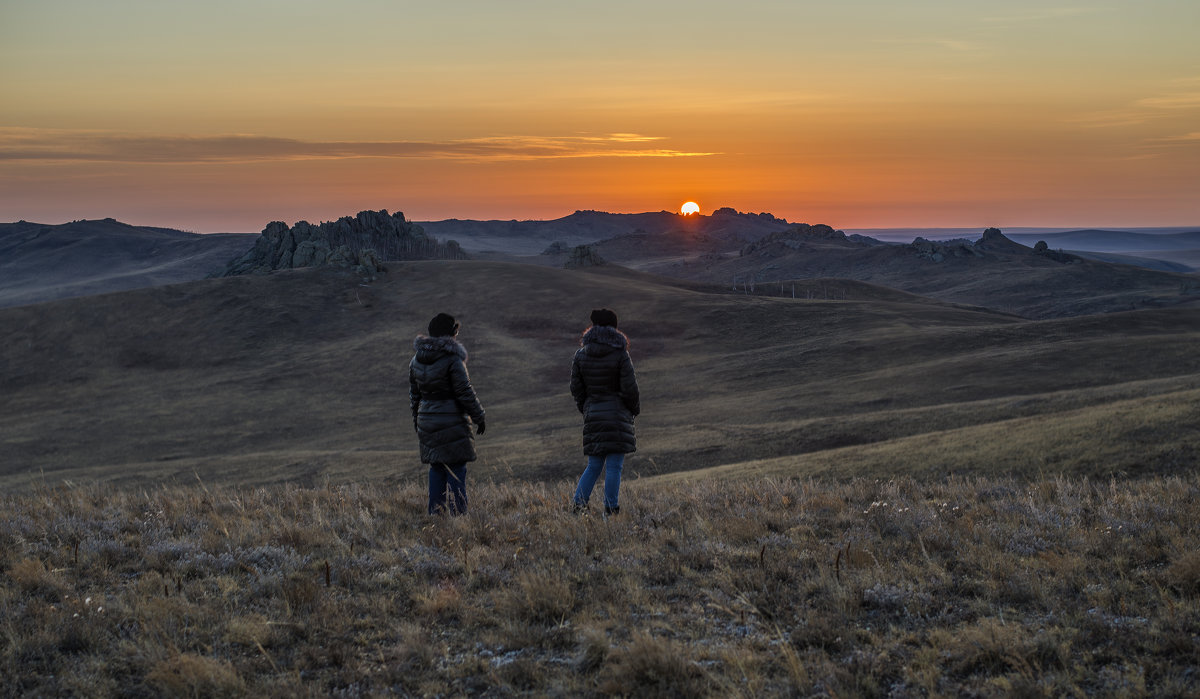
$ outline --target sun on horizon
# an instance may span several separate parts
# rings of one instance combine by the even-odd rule
[[[699,205],[691,200],[683,204],[680,209],[681,215],[687,216],[699,213],[700,209]]]

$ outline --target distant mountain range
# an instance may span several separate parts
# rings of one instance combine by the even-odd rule
[[[494,251],[521,255],[538,254],[556,241],[568,246],[593,243],[626,234],[684,232],[724,241],[735,247],[795,225],[768,213],[743,213],[730,208],[720,208],[711,215],[697,214],[686,216],[667,211],[627,214],[582,210],[558,219],[541,221],[483,221],[454,219],[419,223],[427,232],[440,239],[454,240],[469,251]]]
[[[1048,243],[1034,248],[1013,241],[997,229],[987,229],[980,238],[930,242],[921,238],[907,244],[883,243],[868,236],[848,235],[824,225],[799,225],[774,233],[732,252],[707,236],[688,241],[679,233],[654,235],[629,234],[602,241],[595,246],[604,259],[657,275],[710,283],[757,294],[790,295],[793,282],[817,279],[859,281],[945,301],[984,307],[1030,318],[1052,318],[1175,305],[1200,301],[1200,276],[1097,261],[1050,248]]]
[[[1044,241],[1052,248],[1080,251],[1114,253],[1190,250],[1200,250],[1200,230],[1172,233],[1148,233],[1093,229],[1040,234],[1010,233],[1007,237],[1032,247],[1037,241]]]

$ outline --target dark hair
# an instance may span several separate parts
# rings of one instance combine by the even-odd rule
[[[590,319],[593,326],[607,326],[616,328],[618,324],[618,319],[615,312],[605,307],[600,309],[596,309],[591,312]]]
[[[457,334],[460,328],[460,324],[455,321],[454,317],[444,313],[440,313],[430,321],[428,328],[428,332],[430,336],[435,337],[453,336]]]

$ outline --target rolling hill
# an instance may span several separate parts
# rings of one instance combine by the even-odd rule
[[[533,480],[574,478],[580,466],[579,421],[567,392],[569,360],[592,307],[615,307],[629,336],[644,395],[638,450],[626,464],[629,476],[762,470],[799,475],[996,473],[1159,473],[1194,467],[1200,448],[1200,309],[1174,308],[1038,321],[904,294],[863,283],[826,280],[842,300],[760,297],[608,266],[580,272],[479,261],[396,262],[371,286],[342,270],[319,268],[190,282],[0,310],[0,389],[7,399],[0,405],[0,484],[7,488],[92,479],[129,485],[200,480],[236,484],[394,478],[421,474],[408,415],[406,372],[413,337],[437,311],[458,315],[474,381],[490,418],[473,478]]]
[[[1134,252],[1160,252],[1200,248],[1200,230],[1170,233],[1144,233],[1140,232],[1099,229],[1086,229],[1082,230],[1036,234],[1014,233],[1008,237],[1032,247],[1039,240],[1045,241],[1051,248],[1095,252],[1123,253]]]
[[[1193,303],[1200,299],[1200,277],[1086,259],[1048,249],[1038,252],[1006,237],[998,229],[988,229],[979,240],[925,241],[919,238],[910,245],[885,244],[864,236],[848,236],[827,226],[799,226],[770,235],[735,252],[721,252],[707,240],[697,238],[689,248],[678,235],[625,236],[601,242],[596,246],[604,258],[661,275],[745,288],[774,289],[784,295],[793,281],[820,278],[852,279],[953,302],[982,306],[1031,318],[1063,317]]]
[[[471,252],[495,251],[512,254],[533,255],[540,253],[555,241],[570,246],[581,245],[628,234],[685,232],[722,241],[735,249],[746,242],[759,239],[771,233],[789,228],[792,224],[767,213],[743,213],[727,207],[718,209],[711,215],[684,216],[667,211],[626,214],[595,211],[577,211],[565,217],[544,221],[479,221],[454,219],[419,223],[426,232],[440,239],[454,240]]]
[[[0,307],[111,292],[201,279],[250,247],[257,236],[246,234],[197,234],[165,228],[131,226],[112,219],[76,221],[59,225],[47,225],[23,221],[0,224]]]

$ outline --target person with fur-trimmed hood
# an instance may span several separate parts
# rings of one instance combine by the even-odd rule
[[[605,475],[604,492],[605,516],[619,513],[619,487],[625,455],[636,450],[634,419],[640,412],[640,395],[626,335],[617,329],[618,320],[614,311],[604,308],[593,310],[590,317],[592,325],[584,332],[572,362],[570,390],[579,411],[584,415],[583,444],[587,464],[578,484],[573,498],[575,511],[586,511],[594,487],[601,473]]]
[[[414,341],[415,354],[410,362],[410,400],[414,425],[419,441],[421,463],[430,465],[428,511],[430,515],[444,513],[465,514],[468,503],[465,486],[467,462],[476,460],[471,424],[476,424],[476,434],[483,435],[485,431],[485,413],[470,382],[466,366],[468,355],[466,349],[455,339],[461,326],[451,315],[440,313],[429,322],[428,335],[418,335]]]

